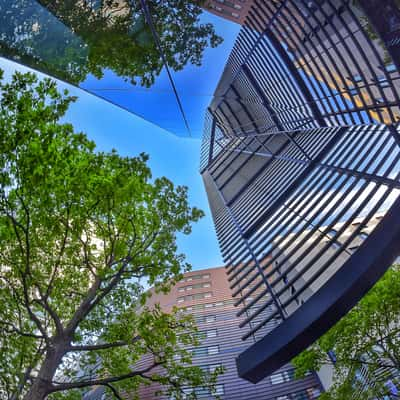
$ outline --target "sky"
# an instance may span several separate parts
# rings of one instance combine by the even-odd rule
[[[206,49],[202,67],[191,66],[178,73],[173,74],[179,91],[182,95],[183,106],[188,115],[189,123],[197,133],[192,138],[176,135],[125,110],[82,90],[60,82],[60,87],[67,86],[72,94],[78,96],[78,100],[68,111],[65,120],[72,123],[77,131],[84,131],[89,138],[95,141],[99,150],[108,151],[114,148],[123,156],[134,156],[143,151],[151,156],[149,162],[154,177],[166,176],[176,184],[189,186],[189,199],[191,204],[204,210],[206,215],[201,221],[194,225],[192,234],[188,236],[180,236],[178,240],[178,251],[185,253],[194,270],[223,265],[207,200],[201,177],[198,171],[199,163],[201,126],[205,109],[210,101],[240,27],[238,25],[204,12],[203,21],[213,22],[217,33],[224,38],[224,43],[215,49]],[[152,111],[155,118],[159,118],[158,114],[163,107],[169,109],[174,98],[156,95],[165,90],[171,91],[163,74],[151,91],[146,93],[147,100],[133,96],[131,91],[117,91],[114,95],[119,96],[121,101],[137,102],[138,110],[145,104],[147,112]],[[6,80],[15,69],[26,70],[26,68],[0,57],[0,68],[5,70]]]
[[[124,107],[179,136],[189,136],[200,138],[202,134],[204,111],[211,101],[216,86],[233,45],[234,40],[241,26],[204,11],[201,19],[203,23],[212,22],[218,35],[224,38],[224,42],[215,49],[206,49],[203,64],[200,68],[192,65],[187,65],[183,72],[173,73],[174,80],[182,102],[184,110],[190,126],[190,135],[186,130],[184,122],[179,110],[169,82],[165,70],[160,75],[153,86],[148,90],[138,85],[134,86],[109,71],[101,82],[90,76],[79,86]]]

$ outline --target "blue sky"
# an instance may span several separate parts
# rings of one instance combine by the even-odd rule
[[[188,120],[191,131],[193,137],[201,138],[203,123],[204,111],[210,102],[215,88],[239,30],[239,25],[233,23],[218,17],[208,12],[204,12],[201,19],[203,23],[212,22],[218,35],[224,38],[224,42],[216,49],[206,49],[204,56],[203,65],[199,67],[191,65],[186,66],[183,72],[173,73],[174,80],[182,102],[184,110]],[[80,86],[121,106],[135,113],[180,136],[189,136],[185,126],[165,71],[157,78],[155,84],[149,89],[133,85],[109,71],[101,81],[89,76]]]
[[[99,149],[105,151],[115,148],[122,155],[135,155],[143,151],[150,155],[150,165],[154,176],[166,176],[176,183],[188,186],[191,204],[203,209],[207,216],[194,226],[192,235],[179,237],[179,250],[187,255],[188,261],[192,264],[194,269],[199,269],[223,265],[201,177],[198,171],[201,127],[205,109],[209,103],[235,39],[239,26],[204,12],[203,19],[214,23],[218,34],[224,37],[224,43],[216,49],[208,49],[205,54],[202,68],[190,66],[183,71],[174,74],[177,86],[181,94],[184,107],[196,138],[179,137],[110,103],[74,87],[63,84],[60,86],[68,86],[71,92],[80,98],[70,108],[65,119],[73,123],[76,129],[83,131],[96,142]],[[130,102],[134,109],[141,110],[145,105],[146,117],[157,121],[163,126],[163,116],[169,116],[171,121],[177,126],[182,123],[172,96],[164,74],[162,75],[154,87],[147,92],[139,89],[134,89],[147,97],[136,97],[132,91],[116,91],[113,95],[118,97],[119,103]],[[6,71],[6,77],[16,68],[23,69],[19,65],[4,59],[0,58],[0,68]],[[159,96],[164,90],[169,91],[168,96]],[[170,112],[159,114],[163,110],[170,110]],[[104,82],[105,86],[112,87],[110,83]]]

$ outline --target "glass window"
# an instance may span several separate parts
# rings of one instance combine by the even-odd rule
[[[281,373],[277,373],[270,376],[271,383],[274,385],[275,384],[279,384],[284,382],[284,381],[283,377]]]
[[[194,390],[195,394],[200,397],[201,396],[207,396],[211,393],[210,392],[208,388],[196,387]]]
[[[381,87],[384,88],[390,86],[390,84],[385,76],[378,76],[378,79],[377,80]]]
[[[358,94],[359,89],[358,88],[353,86],[349,86],[348,89],[348,93],[354,96]]]
[[[212,329],[210,330],[198,331],[196,335],[197,337],[201,339],[212,338],[217,336],[217,331],[216,329]]]
[[[321,393],[319,389],[317,388],[313,388],[312,390],[312,394],[313,398],[315,398],[319,397]]]
[[[270,376],[271,382],[273,384],[278,384],[291,381],[292,380],[294,380],[294,369],[290,370],[279,372]]]
[[[215,329],[211,329],[213,330],[207,330],[206,333],[206,337],[209,338],[217,337],[217,330]]]
[[[197,356],[214,355],[219,353],[219,346],[210,346],[208,347],[199,347],[192,350],[192,352],[193,356]]]
[[[208,354],[208,348],[206,347],[200,347],[192,350],[192,353],[194,357],[199,356],[204,356]]]
[[[363,80],[361,76],[359,75],[353,75],[352,77],[352,81],[357,83],[362,81]]]
[[[367,239],[368,238],[368,234],[365,232],[360,232],[359,235],[359,237],[363,240]]]
[[[187,291],[189,290],[202,288],[211,287],[211,282],[205,282],[203,283],[199,283],[192,285],[190,285],[178,288],[178,291]]]
[[[208,355],[214,355],[219,353],[219,346],[212,346],[208,347]]]
[[[390,63],[392,64],[389,64],[385,66],[385,70],[390,73],[393,72],[397,71],[396,70],[396,65],[394,63]]]
[[[214,364],[203,365],[199,367],[204,371],[211,373],[212,373],[218,368],[222,367],[222,364],[220,363],[216,363]]]
[[[305,390],[304,390],[291,394],[291,397],[289,397],[293,400],[312,400],[317,398],[320,394],[320,392],[318,388],[310,388]]]
[[[199,398],[208,396],[213,395],[220,395],[224,394],[224,385],[222,384],[217,384],[212,394],[209,389],[209,388],[204,387],[188,388],[182,388],[184,395],[190,395],[193,393]],[[173,396],[169,399],[174,400],[175,400],[175,396]],[[186,398],[186,396],[183,397]]]
[[[214,315],[209,315],[205,316],[199,316],[195,318],[196,322],[199,323],[204,323],[214,322],[216,320],[216,316]]]
[[[214,395],[223,395],[224,393],[224,385],[222,384],[218,384],[215,386],[215,390],[213,392]]]

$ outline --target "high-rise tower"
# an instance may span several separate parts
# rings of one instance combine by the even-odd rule
[[[358,301],[391,264],[400,249],[400,136],[397,124],[400,117],[400,77],[399,73],[400,11],[392,0],[384,0],[379,24],[369,1],[326,0],[314,1],[299,0],[265,1],[257,0],[251,7],[208,110],[206,118],[200,169],[204,180],[231,287],[236,300],[244,341],[255,337],[258,341],[238,356],[239,375],[255,383],[283,365],[326,331]],[[383,217],[372,231],[362,236],[363,227],[369,224],[378,211]],[[350,235],[346,234],[354,221],[360,222]]]

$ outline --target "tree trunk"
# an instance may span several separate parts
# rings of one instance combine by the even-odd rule
[[[56,339],[53,340],[49,350],[47,351],[39,372],[28,392],[24,397],[23,400],[42,400],[46,399],[46,396],[52,392],[52,381],[57,370],[62,361],[62,359],[67,352],[67,347],[70,342],[66,339]]]
[[[46,398],[46,397],[50,392],[50,386],[47,384],[40,383],[42,382],[38,380],[36,380],[34,384],[33,384],[28,392],[24,397],[24,400],[42,400]]]

